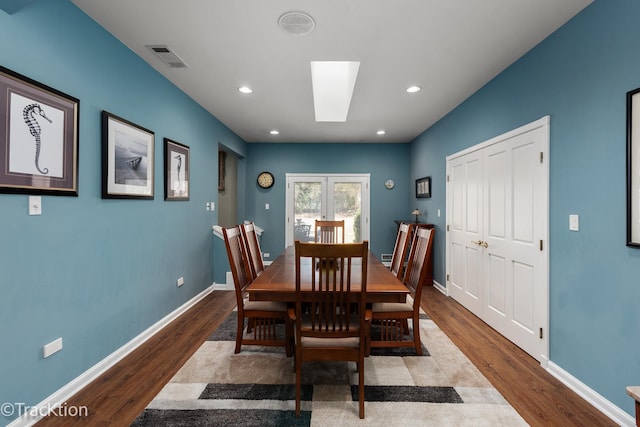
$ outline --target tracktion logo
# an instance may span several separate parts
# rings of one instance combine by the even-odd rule
[[[24,403],[17,402],[13,403],[9,402],[0,404],[0,415],[8,418],[25,416],[33,418],[39,418],[47,416],[62,417],[85,417],[89,415],[88,407],[84,406],[77,406],[67,405],[66,402],[60,405],[54,406],[50,404],[38,406],[30,406]]]

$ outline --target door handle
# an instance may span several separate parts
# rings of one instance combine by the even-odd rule
[[[481,246],[485,248],[489,247],[488,246],[488,243],[484,241],[480,240],[476,240],[478,241],[472,241],[471,243]]]

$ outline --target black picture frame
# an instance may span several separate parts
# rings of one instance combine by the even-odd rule
[[[79,108],[80,100],[6,68],[0,66],[0,165],[0,193],[47,195],[78,197]]]
[[[164,199],[167,201],[189,201],[190,172],[190,148],[185,145],[164,137],[164,181],[165,195]]]
[[[154,156],[155,136],[154,132],[108,112],[102,110],[102,199],[154,199]]]
[[[640,145],[640,104],[640,88],[627,92],[627,152],[626,156],[627,218],[627,246],[640,248]]]
[[[420,178],[415,180],[415,190],[416,198],[431,198],[431,176]]]

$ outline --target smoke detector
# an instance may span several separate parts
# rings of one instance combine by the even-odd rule
[[[145,45],[149,49],[161,60],[171,68],[186,68],[187,66],[182,59],[177,56],[168,46],[164,45]]]
[[[290,11],[281,15],[278,20],[278,24],[281,29],[289,34],[298,35],[307,35],[315,29],[315,21],[309,14],[299,11]]]

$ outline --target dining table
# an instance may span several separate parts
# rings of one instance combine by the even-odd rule
[[[265,266],[265,270],[247,286],[246,290],[251,301],[273,301],[295,303],[296,291],[295,250],[294,246],[289,246],[270,264]],[[367,261],[367,281],[366,298],[368,303],[379,302],[395,302],[400,303],[405,302],[409,290],[369,249]],[[301,268],[301,290],[303,294],[311,291],[311,268]],[[352,283],[352,292],[355,296],[360,290],[361,277],[360,268],[353,268]],[[302,258],[301,263],[311,263],[311,258]],[[354,260],[354,264],[362,261]]]

